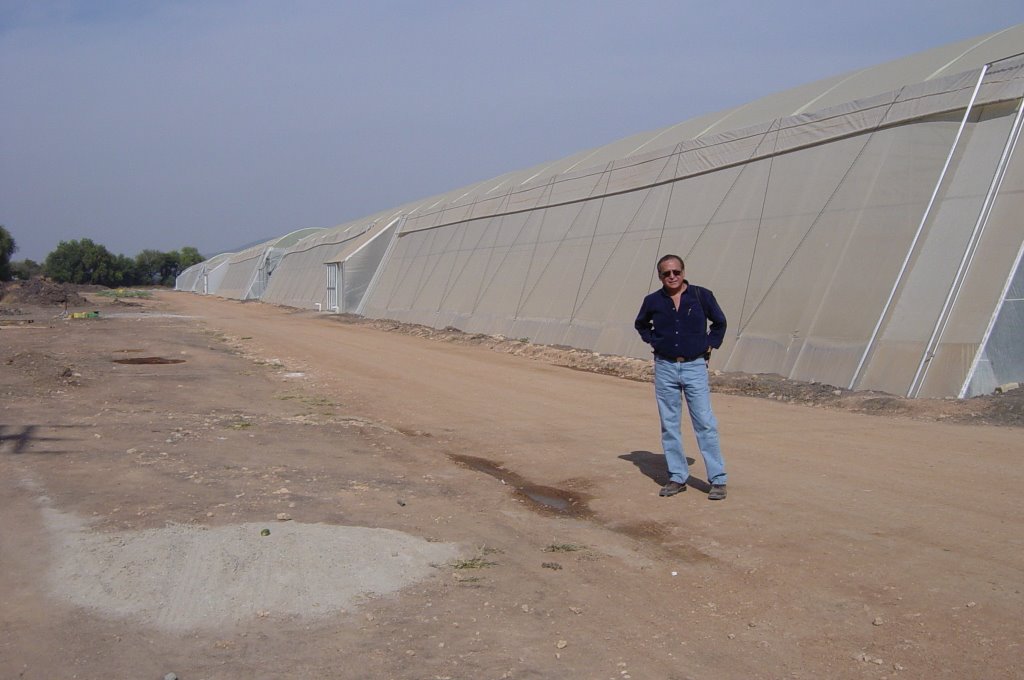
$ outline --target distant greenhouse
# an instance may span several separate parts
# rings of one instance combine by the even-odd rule
[[[183,290],[205,294],[214,294],[219,290],[220,285],[228,271],[229,259],[232,253],[223,253],[194,265],[183,271],[176,279],[175,290]]]
[[[289,249],[306,237],[324,230],[317,228],[307,228],[295,231],[285,236],[262,243],[230,255],[227,262],[228,268],[216,291],[217,295],[237,299],[261,299],[277,266]]]
[[[1021,265],[1024,241],[1024,163],[1015,151],[1021,128],[1024,89],[1024,25],[775,94],[739,107],[634,136],[548,164],[512,173],[310,235],[284,248],[272,276],[260,292],[230,272],[217,278],[214,259],[183,272],[178,289],[405,321],[639,357],[650,355],[631,327],[641,296],[658,286],[653,264],[666,251],[684,256],[689,279],[713,289],[730,319],[727,340],[713,361],[722,370],[770,373],[857,389],[871,389],[911,396],[968,396],[990,392],[1001,383],[1024,380],[1024,276]]]
[[[362,296],[378,268],[399,220],[399,211],[394,210],[341,226],[324,230],[292,247],[281,259],[277,274],[268,287],[262,299],[268,302],[298,307],[313,307],[324,311],[354,312],[358,309]]]

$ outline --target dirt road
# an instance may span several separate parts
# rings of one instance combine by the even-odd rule
[[[720,394],[714,397],[730,476],[728,500],[710,503],[698,487],[667,500],[656,495],[664,476],[652,390],[648,384],[577,371],[476,347],[442,343],[340,322],[326,315],[170,292],[134,307],[107,305],[98,319],[54,320],[40,313],[33,324],[0,328],[0,574],[0,677],[205,678],[1016,678],[1024,651],[1024,451],[1020,428],[958,425],[864,415]],[[153,356],[181,363],[114,364],[114,360]],[[279,538],[291,541],[272,556],[266,547]],[[353,540],[355,528],[381,530]]]

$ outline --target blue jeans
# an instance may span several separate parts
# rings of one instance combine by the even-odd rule
[[[717,422],[711,408],[707,365],[703,357],[687,362],[674,362],[654,356],[654,384],[661,424],[662,445],[671,481],[686,483],[689,476],[688,464],[684,454],[680,429],[681,423],[682,399],[684,395],[696,439],[706,467],[709,484],[724,485],[727,478],[720,446]]]

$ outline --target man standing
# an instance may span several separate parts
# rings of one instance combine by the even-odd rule
[[[710,490],[708,496],[709,500],[723,500],[726,496],[726,474],[720,445],[716,419],[711,408],[708,375],[708,362],[712,348],[720,348],[726,329],[726,318],[711,291],[689,283],[684,277],[684,263],[678,255],[665,255],[657,262],[657,272],[663,288],[645,296],[634,326],[644,341],[652,346],[654,354],[654,385],[661,423],[662,444],[670,479],[660,491],[660,496],[671,496],[685,491],[689,473],[680,431],[682,406],[681,395],[685,395],[687,407],[698,445],[706,466]]]

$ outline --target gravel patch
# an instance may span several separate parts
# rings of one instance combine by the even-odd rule
[[[53,594],[74,604],[111,617],[126,618],[157,628],[175,631],[216,627],[262,618],[320,618],[348,610],[366,599],[391,594],[436,572],[435,567],[456,558],[459,550],[451,544],[435,543],[395,530],[292,522],[250,523],[217,527],[186,525],[119,533],[96,532],[77,517],[46,507],[43,514],[57,560],[49,578]]]

